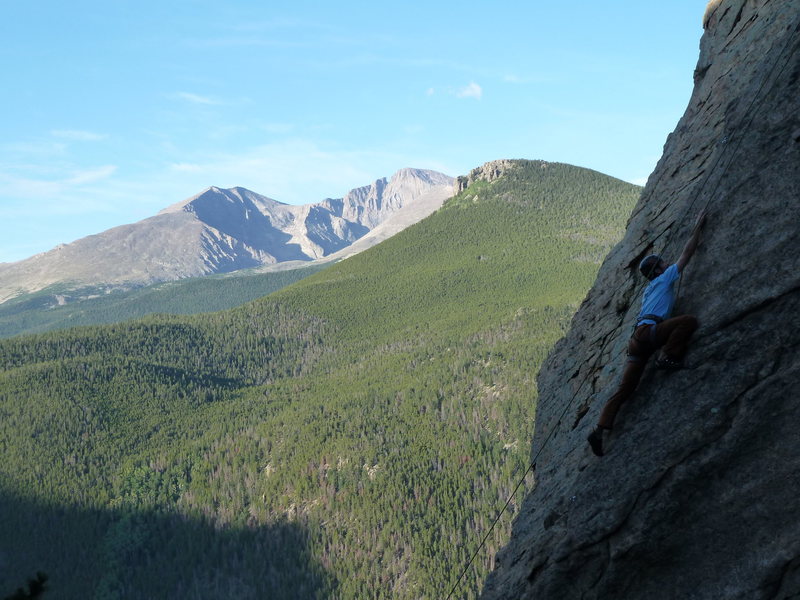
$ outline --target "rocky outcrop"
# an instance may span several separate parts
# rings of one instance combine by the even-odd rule
[[[491,182],[500,177],[510,169],[514,167],[514,160],[502,159],[488,162],[479,167],[472,169],[468,175],[456,177],[453,188],[454,195],[459,193],[465,190],[474,183],[478,181],[482,181]],[[543,161],[538,161],[546,169],[547,163]]]
[[[54,284],[69,286],[134,286],[293,261],[308,261],[334,255],[384,223],[411,224],[408,216],[427,214],[442,205],[443,197],[451,195],[453,179],[441,173],[416,169],[401,169],[390,179],[383,178],[370,185],[352,190],[343,198],[325,200],[320,203],[298,206],[284,204],[243,188],[224,189],[212,187],[193,197],[166,208],[157,215],[139,222],[114,228],[16,263],[0,264],[0,302],[21,293],[36,291]]]
[[[624,239],[607,258],[564,339],[557,344],[540,372],[532,456],[536,464],[536,484],[517,514],[510,542],[499,554],[481,596],[485,599],[783,599],[800,597],[800,449],[799,340],[796,330],[800,300],[800,211],[800,1],[722,0],[708,6],[692,98],[630,218]],[[654,251],[674,259],[679,254],[697,214],[705,206],[710,214],[700,247],[683,275],[676,312],[696,314],[701,322],[687,359],[694,369],[668,374],[648,368],[633,400],[623,407],[602,459],[591,454],[585,438],[618,381],[644,283],[635,268],[640,258]]]

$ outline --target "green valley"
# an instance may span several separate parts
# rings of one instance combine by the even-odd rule
[[[263,297],[231,310],[187,316],[157,315],[111,325],[83,327],[0,340],[0,594],[9,594],[39,571],[48,575],[46,598],[445,598],[527,467],[537,395],[534,376],[594,280],[602,259],[619,239],[641,188],[580,167],[536,161],[516,161],[500,178],[472,184],[428,218],[372,248]],[[507,540],[513,515],[528,481],[475,560],[455,597],[475,598],[499,547]]]

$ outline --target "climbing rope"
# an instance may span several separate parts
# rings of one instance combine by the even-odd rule
[[[606,342],[603,342],[594,364],[576,390],[534,456],[530,464],[510,495],[508,499],[466,565],[447,596],[446,600],[451,598],[502,516],[508,508],[514,497],[529,473],[535,469],[538,458],[550,440],[580,391],[588,379],[588,374],[596,371],[599,362],[602,357]],[[772,75],[791,44],[793,37],[790,31],[787,35],[787,42],[770,70],[765,76],[753,97],[745,113],[752,115],[742,129],[744,134],[751,126],[755,117],[755,113],[752,109],[769,79],[772,79]],[[745,136],[740,135],[728,162],[722,169],[716,185],[708,197],[702,210],[706,210],[725,173],[731,165],[738,151]],[[684,214],[684,218],[688,214],[706,186],[724,154],[724,148],[719,154],[700,188],[693,198]],[[788,65],[790,57],[795,53],[794,49],[787,57],[777,75],[773,80],[770,90],[774,87]],[[795,33],[800,32],[800,20],[793,29]],[[728,139],[724,137],[720,144],[727,145]],[[671,229],[667,237],[669,241],[674,233]],[[679,279],[676,301],[680,291],[680,281]],[[660,182],[660,178],[654,186],[654,191]],[[764,98],[760,98],[760,104],[764,103]],[[665,249],[669,243],[665,242]]]
[[[578,387],[570,400],[565,406],[554,426],[547,435],[539,449],[522,477],[519,481],[500,512],[492,524],[478,547],[469,560],[465,569],[464,569],[448,595],[447,600],[451,598],[466,573],[469,569],[477,555],[483,547],[499,520],[507,509],[520,487],[529,473],[536,468],[536,463],[540,454],[544,450],[556,429],[563,419],[578,393],[583,387],[585,380]],[[602,355],[602,351],[597,358]],[[593,368],[588,372],[593,372]]]

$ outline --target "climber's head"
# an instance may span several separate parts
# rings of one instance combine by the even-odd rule
[[[652,280],[659,276],[666,270],[668,266],[664,260],[659,255],[649,255],[642,260],[639,265],[639,270],[647,279]]]

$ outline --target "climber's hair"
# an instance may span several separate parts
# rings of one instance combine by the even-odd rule
[[[656,277],[654,272],[656,267],[661,260],[661,256],[653,254],[646,257],[640,262],[639,267],[640,272],[644,275],[647,279],[652,280]]]

